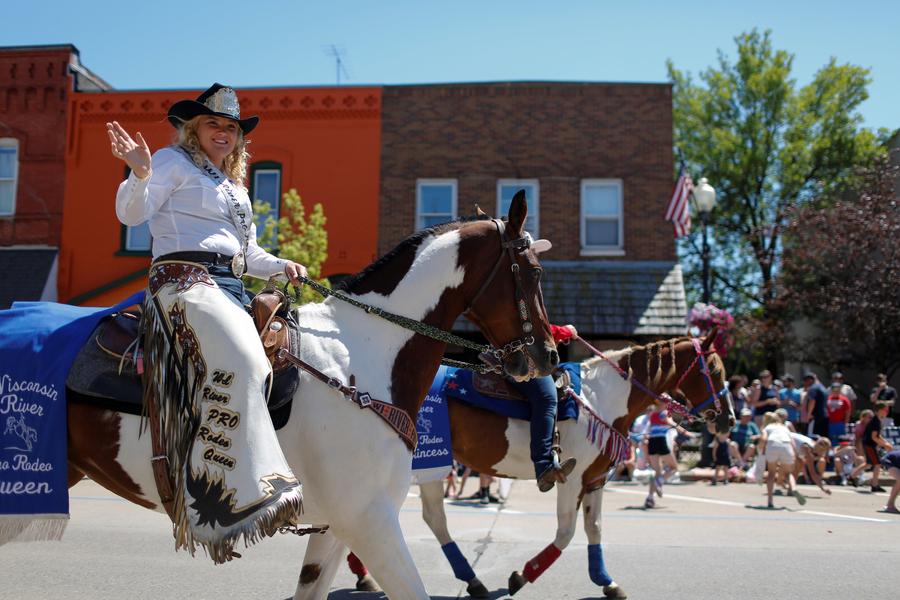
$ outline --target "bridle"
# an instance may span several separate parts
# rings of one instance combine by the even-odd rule
[[[713,350],[704,351],[700,342],[697,338],[690,338],[696,354],[691,363],[678,380],[675,389],[680,389],[681,385],[694,367],[698,364],[710,394],[705,401],[694,407],[685,396],[686,405],[674,399],[667,393],[658,394],[639,381],[635,380],[613,360],[581,338],[578,338],[588,349],[608,363],[630,384],[665,406],[666,410],[689,421],[696,420],[701,411],[708,412],[713,409],[703,410],[712,402],[715,407],[714,415],[720,415],[722,408],[719,398],[728,393],[725,386],[717,395],[705,357],[716,352]]]
[[[526,236],[510,241],[506,233],[506,224],[498,219],[492,219],[499,234],[501,251],[489,275],[463,313],[477,320],[477,316],[472,311],[476,302],[491,283],[499,270],[503,257],[508,255],[512,264],[511,268],[516,286],[516,302],[523,334],[521,338],[512,341],[500,348],[476,343],[428,324],[361,302],[342,293],[326,287],[306,276],[298,276],[299,280],[324,296],[331,296],[401,327],[435,340],[476,351],[484,364],[477,364],[443,358],[440,363],[448,366],[472,370],[481,373],[503,373],[502,361],[508,355],[521,350],[529,360],[525,347],[536,343],[532,334],[533,328],[514,252],[521,252],[530,247],[532,241]],[[299,295],[299,290],[295,289],[295,300]]]
[[[715,406],[714,415],[719,415],[722,411],[720,397],[727,393],[727,387],[723,387],[721,391],[717,394],[712,380],[710,371],[705,357],[715,353],[714,349],[704,351],[700,342],[697,338],[690,338],[696,353],[694,359],[679,379],[674,388],[680,389],[681,385],[694,367],[698,365],[705,382],[709,395],[704,401],[683,414],[690,419],[700,415],[701,411],[706,412],[706,407],[712,403]],[[683,411],[685,407],[682,403],[677,403],[679,409]]]
[[[499,219],[491,219],[500,237],[500,252],[488,276],[474,296],[463,313],[476,321],[480,320],[473,310],[475,305],[493,281],[498,272],[505,254],[509,257],[515,285],[515,303],[520,320],[522,335],[519,339],[513,340],[502,347],[491,351],[491,355],[493,359],[500,361],[507,355],[520,351],[525,352],[525,348],[535,344],[530,313],[521,278],[520,268],[515,259],[515,253],[522,253],[531,246],[531,238],[526,235],[513,240],[509,239],[506,232],[506,223]]]

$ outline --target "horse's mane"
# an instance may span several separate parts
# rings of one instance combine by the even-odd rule
[[[640,346],[633,346],[606,353],[606,357],[625,371],[630,379],[633,375],[632,361],[634,357],[643,354],[646,362],[644,371],[648,379],[647,384],[653,383],[671,374],[675,369],[675,344],[691,339],[683,335],[683,337],[667,339]],[[594,369],[605,360],[601,357],[593,357],[582,363],[589,369]],[[662,351],[663,348],[669,348],[669,364],[664,367]]]
[[[470,217],[465,217],[427,228],[417,232],[402,241],[387,253],[358,273],[345,279],[335,286],[336,290],[352,293],[355,287],[377,272],[400,255],[410,250],[414,250],[427,238],[431,236],[437,236],[446,232],[458,229],[467,223],[475,221],[490,220],[488,215],[477,215]]]

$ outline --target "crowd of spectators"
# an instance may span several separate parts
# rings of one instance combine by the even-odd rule
[[[745,480],[766,482],[770,508],[773,494],[778,496],[780,488],[803,504],[806,499],[797,488],[798,482],[818,485],[824,492],[830,494],[826,484],[864,486],[875,494],[887,491],[880,485],[881,474],[887,473],[896,479],[884,510],[895,513],[900,483],[900,450],[894,451],[890,438],[900,433],[900,407],[895,389],[887,384],[887,376],[879,374],[868,398],[874,409],[860,409],[860,397],[839,372],[833,372],[829,384],[823,385],[813,371],[804,372],[799,388],[791,373],[776,379],[767,369],[751,382],[741,375],[730,378],[728,385],[739,418],[730,433],[705,437],[700,450],[706,450],[707,465],[714,468],[711,485]],[[628,463],[620,466],[618,476],[629,477],[632,470],[651,467],[650,488],[645,505],[649,508],[662,485],[676,470],[667,465],[675,462],[675,429],[669,423],[666,448],[658,441],[666,428],[658,412],[661,407],[649,407],[647,415],[637,419],[632,429],[633,455]],[[663,450],[673,453],[661,463]],[[650,441],[656,446],[650,451]]]

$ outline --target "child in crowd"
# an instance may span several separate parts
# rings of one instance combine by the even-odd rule
[[[854,482],[857,475],[857,469],[863,470],[865,466],[865,459],[857,453],[854,445],[847,441],[841,441],[834,452],[834,461],[837,484],[845,487],[849,481]]]
[[[822,437],[814,441],[810,438],[795,432],[790,434],[792,439],[797,457],[798,457],[795,475],[798,479],[801,474],[807,483],[813,483],[829,496],[832,492],[824,486],[823,476],[825,471],[827,458],[831,449],[830,439]]]
[[[896,502],[898,495],[900,495],[900,450],[896,450],[888,453],[881,459],[881,464],[890,475],[895,479],[886,505],[881,511],[895,514],[900,514]]]
[[[729,470],[731,465],[732,454],[734,450],[728,431],[723,433],[717,433],[712,444],[712,452],[714,460],[714,472],[711,485],[716,486],[718,479],[718,475],[721,470],[722,478],[723,485],[727,485],[729,481]]]
[[[849,398],[842,394],[842,383],[836,382],[831,384],[831,392],[828,397],[826,405],[829,428],[828,432],[830,441],[833,445],[837,445],[840,441],[841,436],[846,435],[851,411],[851,404]]]
[[[650,478],[650,484],[648,494],[644,504],[645,509],[655,507],[654,493],[661,498],[663,494],[663,459],[671,453],[668,438],[669,429],[675,429],[678,433],[687,434],[686,430],[675,423],[661,404],[657,403],[653,412],[649,416],[648,451],[650,464],[655,476]]]
[[[806,500],[804,496],[794,491],[795,483],[793,474],[795,459],[795,452],[791,437],[791,433],[775,413],[767,413],[763,419],[763,429],[759,444],[759,450],[760,460],[765,460],[767,472],[766,482],[767,486],[768,508],[774,508],[773,497],[776,475],[781,471],[787,478],[788,493],[793,494],[801,505],[805,504]]]
[[[868,424],[874,415],[873,411],[869,409],[866,409],[860,412],[859,420],[856,424],[853,431],[854,437],[854,447],[858,455],[865,460],[865,457],[863,443],[863,435]]]
[[[876,405],[875,414],[866,426],[863,436],[863,442],[867,464],[872,466],[873,474],[871,486],[872,493],[887,491],[879,485],[879,479],[881,468],[881,463],[877,452],[879,447],[883,448],[889,452],[893,449],[892,445],[881,436],[881,420],[887,416],[889,405],[885,403],[880,403]]]
[[[738,457],[738,463],[742,468],[746,468],[752,460],[756,450],[755,445],[760,436],[760,431],[756,423],[752,421],[752,410],[748,408],[742,408],[739,414],[739,422],[732,428],[731,433],[732,443],[736,446]]]

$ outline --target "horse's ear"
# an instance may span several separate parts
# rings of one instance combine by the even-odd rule
[[[718,336],[718,328],[714,325],[710,331],[706,335],[703,341],[702,346],[703,350],[708,350],[712,345],[715,341]]]
[[[486,213],[480,209],[480,207],[476,202],[475,207],[475,211],[476,217],[480,218],[487,217],[487,213]]]
[[[525,222],[527,215],[528,208],[524,189],[520,189],[514,196],[510,205],[508,216],[508,224],[512,231],[519,237],[523,236]]]

